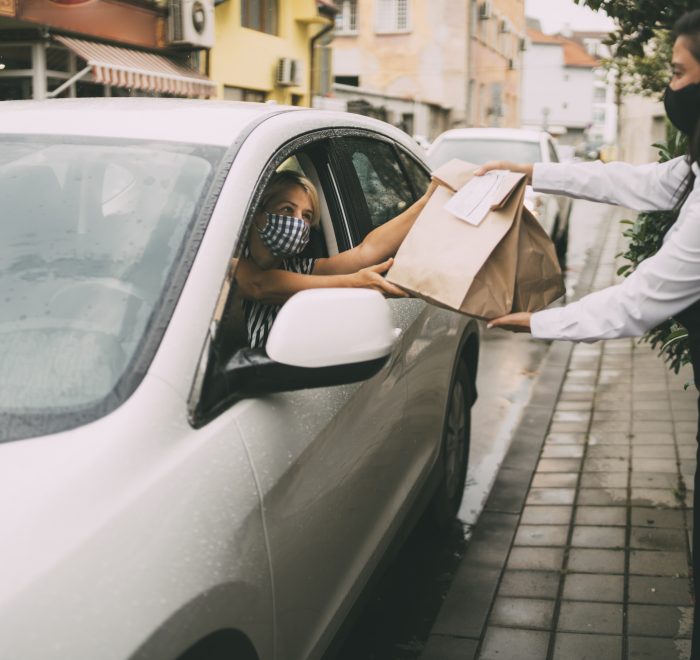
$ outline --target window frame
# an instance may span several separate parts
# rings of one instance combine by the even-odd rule
[[[358,0],[342,0],[338,3],[340,6],[335,21],[335,34],[338,36],[353,36],[358,34]]]
[[[279,27],[280,9],[279,0],[241,0],[240,9],[240,21],[241,27],[276,36],[279,36]],[[253,23],[253,17],[257,12],[257,28]],[[268,10],[272,10],[269,17]]]
[[[375,34],[406,34],[412,32],[412,13],[411,0],[377,0],[375,6]],[[399,20],[401,9],[402,4],[405,11],[405,24],[402,28],[399,24]]]

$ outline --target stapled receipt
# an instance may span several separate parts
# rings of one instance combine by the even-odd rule
[[[445,210],[458,218],[475,226],[479,225],[489,213],[499,199],[498,195],[501,184],[508,173],[504,170],[493,170],[482,176],[475,176],[456,193],[444,206]]]

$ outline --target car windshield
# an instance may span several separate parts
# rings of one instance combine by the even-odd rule
[[[455,138],[453,139],[446,139],[435,144],[428,157],[431,166],[435,168],[455,158],[479,165],[492,160],[506,160],[521,163],[533,163],[541,161],[542,157],[539,143],[529,141],[480,138],[476,139],[467,139]]]
[[[134,369],[144,371],[144,346],[157,346],[157,323],[172,300],[173,273],[193,225],[205,191],[224,150],[218,147],[137,141],[0,136],[0,205],[2,209],[0,255],[0,365],[0,441],[77,426],[76,415],[85,422],[109,411],[134,389]]]

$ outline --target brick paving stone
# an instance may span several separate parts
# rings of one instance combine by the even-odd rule
[[[629,446],[630,442],[629,433],[616,432],[597,433],[593,432],[589,434],[588,439],[589,448],[598,445],[611,445],[609,444]]]
[[[636,411],[634,416],[636,420],[645,421],[670,421],[674,418],[670,409],[662,410],[663,409],[651,410],[646,407]]]
[[[634,472],[675,473],[679,470],[675,459],[645,458],[638,458],[632,457],[632,469]]]
[[[521,628],[551,629],[554,610],[555,600],[529,598],[497,597],[489,620],[490,624]]]
[[[604,444],[595,445],[589,446],[587,450],[587,458],[621,458],[626,459],[630,457],[631,450],[630,446],[624,445],[616,445],[612,444],[608,445]]]
[[[523,510],[521,518],[521,524],[569,524],[572,514],[572,507],[563,505],[557,506],[535,505],[531,506],[526,506]]]
[[[572,548],[569,553],[567,568],[568,572],[575,572],[617,574],[623,574],[625,565],[625,555],[623,550],[601,549]]]
[[[683,530],[677,529],[655,529],[647,527],[632,527],[630,537],[630,547],[634,548],[650,550],[685,551],[685,535]]]
[[[690,582],[687,578],[679,577],[648,577],[631,575],[629,579],[629,603],[665,605],[691,606]]]
[[[514,547],[511,551],[507,565],[507,569],[542,570],[560,570],[562,564],[564,553],[563,548],[547,548],[539,547],[535,548],[523,547]]]
[[[604,421],[592,422],[590,426],[590,433],[597,434],[603,434],[611,432],[620,433],[629,433],[632,429],[632,421],[616,421]]]
[[[645,410],[652,411],[657,410],[662,411],[666,411],[671,409],[671,405],[668,401],[664,400],[656,401],[643,401],[645,402],[635,400],[633,403],[633,409],[638,410]]]
[[[642,506],[647,505],[672,508],[680,508],[681,504],[672,489],[637,488],[631,487],[631,500],[634,505]]]
[[[617,660],[621,657],[622,649],[622,637],[610,635],[588,634],[558,632],[555,639],[553,660]]]
[[[611,457],[607,458],[597,457],[587,457],[583,463],[583,472],[626,472],[629,468],[629,459],[621,457]]]
[[[640,637],[635,637],[631,636],[629,640],[628,655],[626,660],[689,660],[690,656],[690,644],[689,640],[678,640],[658,638]]]
[[[548,434],[545,440],[545,444],[549,445],[554,444],[562,444],[566,445],[573,444],[583,445],[586,441],[586,434],[582,432],[578,433],[552,433]]]
[[[630,574],[643,575],[672,576],[686,576],[688,573],[687,555],[683,552],[632,550],[630,552]]]
[[[582,422],[587,423],[590,419],[590,413],[582,411],[555,411],[552,417],[552,421],[557,422]]]
[[[605,505],[624,504],[627,500],[627,490],[624,488],[583,488],[578,491],[578,496],[577,503],[580,505]]]
[[[663,605],[645,605],[631,604],[628,608],[628,629],[630,635],[641,635],[665,637],[689,638],[692,630],[692,608]]]
[[[586,526],[575,526],[573,532],[571,543],[572,547],[583,548],[623,548],[625,543],[625,529],[618,527]]]
[[[624,507],[582,506],[578,506],[575,513],[575,523],[578,525],[596,525],[619,526],[625,526],[627,521],[627,509]]]
[[[592,418],[593,422],[606,421],[629,421],[631,414],[631,409],[623,409],[617,408],[609,410],[599,410],[596,405]]]
[[[550,633],[541,631],[515,629],[490,626],[486,632],[482,649],[478,656],[479,660],[540,660],[546,657]]]
[[[541,458],[537,466],[537,472],[573,472],[579,470],[582,462],[580,458]]]
[[[590,472],[582,474],[580,484],[582,488],[623,488],[627,486],[628,477],[628,473],[626,472]]]
[[[681,445],[677,447],[678,453],[680,459],[695,459],[697,448],[693,445]]]
[[[572,504],[574,500],[576,492],[575,488],[531,488],[526,499],[526,504]]]
[[[501,596],[522,597],[556,599],[560,581],[560,572],[551,571],[505,570],[497,593]]]
[[[578,473],[536,473],[532,480],[531,485],[533,487],[546,487],[567,488],[576,487],[578,480]]]
[[[570,411],[579,411],[584,410],[590,412],[592,409],[592,403],[581,402],[573,401],[560,401],[556,403],[555,412]]]
[[[525,525],[521,524],[517,531],[514,542],[514,546],[562,546],[566,545],[569,527],[565,525]]]
[[[645,507],[632,507],[631,514],[631,524],[634,526],[646,526],[658,528],[662,527],[669,528],[683,528],[684,524],[683,512],[679,510],[664,509]]]
[[[693,433],[676,433],[675,437],[677,445],[683,445],[696,447],[697,443],[696,435]]]
[[[624,599],[624,576],[620,575],[598,574],[588,574],[568,573],[565,578],[562,599],[567,600],[622,603]]]
[[[630,483],[632,487],[641,488],[659,488],[669,490],[673,489],[678,483],[678,473],[661,473],[645,472],[643,473],[632,473]]]
[[[582,458],[584,451],[584,445],[578,445],[549,444],[545,443],[541,456],[544,458]]]
[[[586,432],[588,429],[588,423],[580,422],[553,422],[550,426],[550,433],[565,433]]]
[[[631,440],[633,446],[644,445],[649,444],[653,445],[662,444],[674,444],[674,433],[655,433],[639,431],[635,431]]]
[[[605,633],[612,634],[622,634],[623,610],[622,605],[594,602],[562,601],[561,603],[557,625],[557,630],[571,632]]]
[[[667,444],[663,444],[661,445],[633,445],[632,454],[634,458],[653,458],[676,459],[675,446]]]
[[[632,432],[657,433],[672,433],[674,430],[674,423],[671,421],[656,421],[640,420],[636,418],[632,420]]]

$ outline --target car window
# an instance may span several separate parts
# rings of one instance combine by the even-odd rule
[[[449,138],[441,141],[433,146],[428,155],[428,160],[432,168],[436,168],[455,158],[479,165],[491,160],[506,160],[521,163],[533,163],[542,161],[541,149],[539,142],[534,142],[518,140],[490,139],[471,139]]]
[[[351,163],[357,175],[368,208],[371,228],[376,227],[391,219],[403,211],[413,200],[414,194],[399,163],[397,155],[392,145],[386,142],[370,138],[353,138],[344,139],[344,144],[349,153]]]
[[[559,162],[559,158],[556,150],[553,144],[549,139],[547,143],[548,147],[549,154],[550,160],[550,162]]]
[[[82,416],[81,422],[90,421],[90,411],[131,393],[123,381],[139,382],[133,365],[146,359],[144,346],[157,346],[153,317],[178,299],[168,295],[184,244],[191,230],[201,198],[223,153],[221,148],[134,141],[94,141],[32,137],[0,139],[0,196],[3,216],[0,253],[0,289],[4,292],[0,311],[0,362],[4,366],[0,387],[0,417],[20,416],[25,422],[0,424],[0,440],[45,433],[70,427],[70,415]]]
[[[419,164],[415,159],[404,152],[400,150],[399,157],[413,185],[416,195],[414,199],[422,195],[428,187],[430,183],[430,175],[422,164]]]

